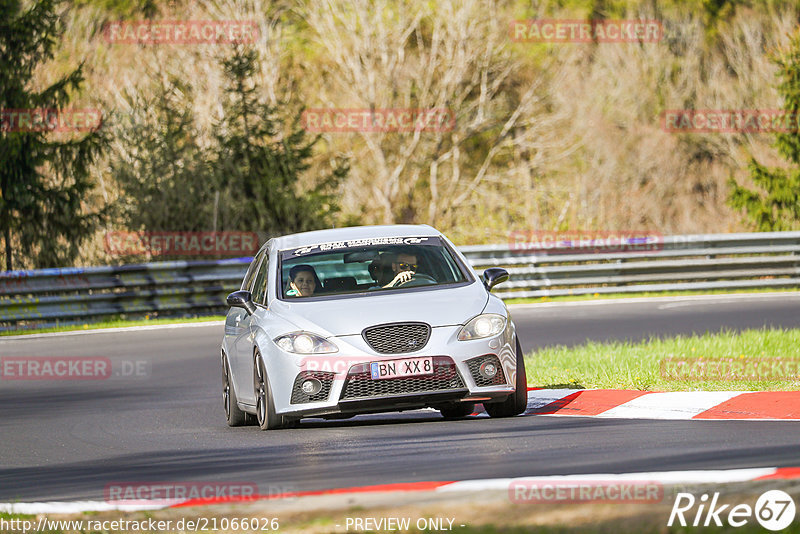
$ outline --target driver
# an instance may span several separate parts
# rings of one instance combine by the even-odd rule
[[[395,274],[394,278],[387,284],[383,286],[384,288],[395,287],[410,280],[414,275],[418,267],[416,255],[412,253],[400,252],[392,262],[391,266],[392,270]]]

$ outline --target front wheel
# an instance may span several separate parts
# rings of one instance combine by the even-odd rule
[[[504,401],[499,403],[485,403],[484,408],[491,417],[508,417],[518,415],[524,412],[527,406],[527,381],[524,363],[524,358],[518,337],[516,340],[516,373],[515,392]]]
[[[256,352],[254,364],[254,387],[257,406],[257,421],[261,430],[268,430],[281,428],[285,422],[283,417],[276,414],[273,400],[267,377],[266,370],[260,354]]]
[[[223,388],[222,395],[224,408],[227,422],[229,426],[233,427],[246,425],[251,423],[252,416],[240,410],[237,404],[237,397],[231,380],[230,369],[226,358],[223,353],[222,358],[222,382]]]

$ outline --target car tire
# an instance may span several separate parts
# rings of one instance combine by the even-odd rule
[[[285,423],[284,418],[276,414],[273,400],[264,364],[260,354],[256,351],[254,362],[254,387],[256,403],[256,417],[258,426],[263,430],[269,430],[281,428]]]
[[[489,415],[494,418],[509,417],[518,415],[524,412],[527,406],[527,380],[524,363],[524,357],[518,337],[516,339],[516,371],[515,392],[502,402],[496,403],[484,403],[484,407]]]
[[[221,364],[222,370],[223,394],[223,405],[228,426],[234,427],[246,425],[252,423],[252,416],[241,410],[237,404],[237,397],[232,383],[230,377],[230,370],[227,358],[223,355]]]
[[[453,419],[462,418],[471,415],[475,409],[475,403],[459,403],[437,408],[445,419]]]

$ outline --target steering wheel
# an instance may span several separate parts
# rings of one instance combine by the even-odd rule
[[[415,273],[410,279],[397,285],[396,287],[411,287],[436,284],[439,282],[436,279],[429,275],[422,273]]]

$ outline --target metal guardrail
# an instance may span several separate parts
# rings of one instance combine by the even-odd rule
[[[170,316],[218,313],[225,309],[225,295],[239,287],[251,257],[213,261],[176,261],[131,265],[1,272],[0,277],[0,330],[43,327],[58,324],[77,324],[90,322],[104,316],[159,314]]]
[[[587,294],[782,287],[800,286],[800,232],[757,233],[669,236],[658,241],[658,250],[558,254],[516,250],[509,244],[459,247],[477,272],[492,266],[502,266],[510,272],[510,280],[493,290],[503,299]],[[85,323],[104,316],[158,314],[173,316],[219,313],[226,309],[225,296],[239,286],[251,258],[238,258],[216,261],[175,261],[135,265],[0,272],[0,330],[11,330],[60,324]]]
[[[790,287],[800,285],[800,232],[751,233],[684,235],[664,237],[657,245],[658,250],[568,254],[528,254],[523,250],[513,251],[509,245],[486,245],[461,247],[461,251],[468,257],[476,271],[492,266],[502,266],[509,271],[510,281],[498,286],[495,292],[503,298],[519,298],[591,294],[751,288]]]

